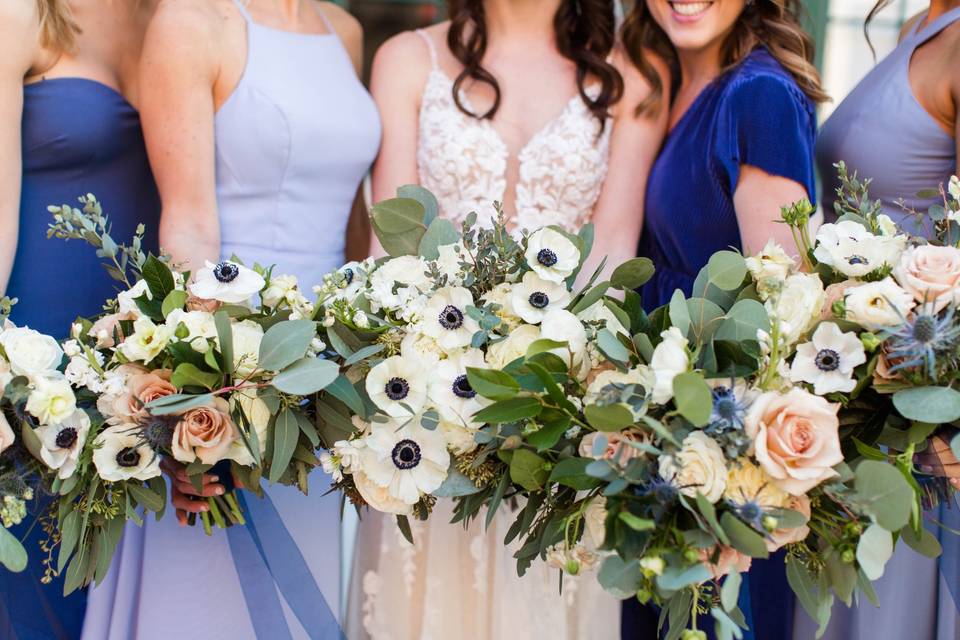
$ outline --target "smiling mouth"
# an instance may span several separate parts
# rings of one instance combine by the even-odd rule
[[[712,1],[703,1],[699,2],[669,2],[672,10],[677,14],[684,17],[695,17],[703,13],[710,8],[713,3]]]

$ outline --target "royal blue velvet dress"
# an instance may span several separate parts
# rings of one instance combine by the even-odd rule
[[[644,307],[649,311],[668,302],[676,289],[690,296],[696,276],[714,252],[730,248],[741,250],[740,234],[733,199],[742,165],[749,165],[804,185],[812,202],[815,196],[814,149],[816,118],[814,106],[789,73],[762,47],[756,48],[739,64],[708,84],[670,132],[651,171],[647,187],[643,230],[637,254],[652,259],[657,273],[641,290]],[[749,598],[741,597],[741,607],[752,621],[750,635],[760,640],[790,637],[794,596],[786,583],[783,553],[777,553],[768,560],[754,560],[749,576]],[[624,608],[623,639],[655,637],[656,615],[631,601]],[[713,626],[708,620],[700,628]]]
[[[115,283],[107,274],[93,247],[83,242],[46,239],[46,230],[52,218],[47,205],[76,204],[79,196],[91,193],[98,197],[112,224],[111,235],[118,243],[129,241],[141,221],[147,226],[144,249],[156,251],[160,202],[147,158],[138,113],[122,95],[102,83],[82,78],[57,78],[25,86],[22,125],[22,184],[17,251],[7,293],[19,299],[11,318],[19,326],[27,326],[59,338],[67,336],[74,318],[99,313],[104,301],[117,293]],[[29,504],[29,515],[12,531],[24,544],[30,557],[26,571],[16,574],[0,566],[0,638],[12,640],[74,639],[80,637],[87,598],[85,589],[64,597],[62,576],[42,585],[44,555],[39,545],[45,536],[35,518],[49,507],[51,499],[41,497]]]

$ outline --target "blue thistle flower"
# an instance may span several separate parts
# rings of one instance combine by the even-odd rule
[[[903,323],[888,333],[890,339],[888,357],[897,364],[891,368],[891,373],[904,369],[923,368],[929,378],[936,379],[937,357],[954,353],[960,340],[960,326],[954,322],[955,310],[951,307],[941,316],[932,311],[929,306],[925,306],[911,318],[904,318]]]
[[[670,481],[656,475],[648,484],[638,488],[639,494],[645,497],[652,497],[656,502],[662,506],[668,506],[672,504],[676,501],[679,490],[677,486]]]
[[[735,384],[732,380],[730,386],[717,386],[712,391],[713,405],[710,420],[705,430],[708,434],[719,435],[729,431],[738,431],[744,429],[744,419],[748,408],[746,403],[735,395]]]

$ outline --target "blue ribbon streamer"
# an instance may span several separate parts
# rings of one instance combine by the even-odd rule
[[[944,581],[947,585],[955,605],[960,616],[960,537],[947,529],[934,525],[937,529],[936,534],[942,546],[942,554],[939,559],[939,569]],[[940,501],[938,521],[954,531],[960,530],[960,508],[955,497],[951,497]]]
[[[313,576],[303,556],[269,496],[265,494],[262,499],[246,500],[243,492],[239,490],[235,495],[247,521],[245,526],[234,525],[227,530],[231,551],[241,584],[247,606],[257,637],[284,640],[292,638],[277,591],[278,590],[312,640],[345,640],[345,636]]]

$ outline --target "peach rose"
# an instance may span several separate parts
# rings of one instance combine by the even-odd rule
[[[786,529],[775,529],[765,540],[768,551],[773,552],[788,544],[800,542],[807,538],[810,532],[809,527],[805,524],[799,527]],[[809,522],[811,515],[811,507],[810,500],[804,495],[799,496],[792,496],[784,507],[798,512],[804,515]]]
[[[104,316],[96,321],[88,331],[87,335],[97,340],[97,348],[112,348],[116,345],[115,336],[118,336],[122,342],[124,337],[120,325],[120,321],[135,320],[136,316],[132,313],[121,314],[117,313]]]
[[[700,560],[710,571],[714,579],[718,579],[734,571],[741,573],[749,571],[752,563],[752,558],[736,550],[735,548],[723,545],[719,545],[710,549],[699,549]],[[716,562],[713,561],[716,553]]]
[[[873,376],[873,383],[875,387],[880,387],[903,379],[899,371],[891,371],[892,367],[901,361],[901,358],[890,358],[884,345],[880,350]],[[884,391],[877,390],[882,393]]]
[[[216,300],[200,298],[191,294],[186,301],[186,311],[203,311],[211,313],[215,313],[221,306],[221,302]]]
[[[903,254],[898,265],[893,271],[893,276],[903,289],[911,293],[918,302],[932,304],[934,312],[938,312],[950,304],[960,303],[960,250],[950,246],[923,245],[908,249]]]
[[[184,412],[174,430],[172,444],[172,452],[175,459],[184,463],[190,463],[197,459],[206,464],[213,464],[225,458],[231,447],[231,444],[239,438],[239,431],[229,415],[229,403],[221,397],[214,397],[211,406],[203,406]]]
[[[123,422],[138,422],[144,419],[149,413],[143,406],[156,399],[176,393],[176,389],[170,382],[171,370],[156,370],[147,372],[135,373],[127,379],[125,392],[113,398],[106,409],[110,418],[119,419]]]
[[[745,416],[745,431],[754,441],[754,454],[759,464],[771,476],[778,487],[793,495],[801,495],[825,480],[838,474],[831,468],[843,461],[838,433],[839,425],[837,414],[839,406],[799,388],[794,388],[785,393],[767,392],[756,399]]]
[[[581,457],[615,461],[620,467],[626,467],[630,460],[644,456],[645,452],[629,445],[628,442],[647,444],[651,444],[653,439],[650,433],[636,428],[632,428],[621,432],[591,432],[582,439],[578,449]],[[595,440],[602,435],[608,440],[605,450],[598,456],[594,455],[593,450]]]
[[[847,290],[854,286],[860,284],[851,280],[847,280],[842,282],[829,285],[825,290],[825,300],[822,307],[820,317],[823,320],[828,320],[835,319],[833,312],[833,304],[838,301],[844,299]]]

